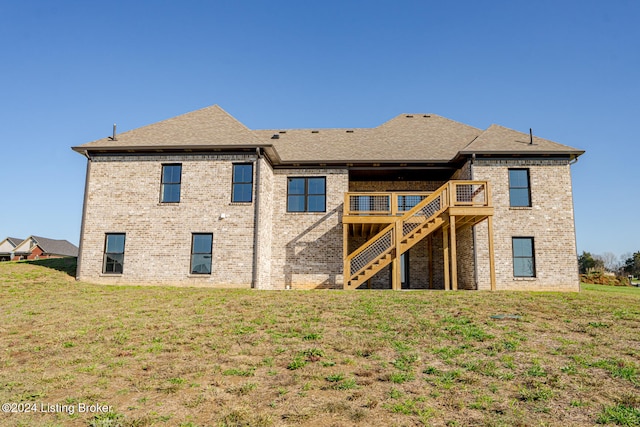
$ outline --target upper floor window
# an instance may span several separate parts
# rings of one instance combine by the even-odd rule
[[[233,164],[233,173],[232,196],[232,202],[252,202],[253,176],[253,164]]]
[[[513,207],[530,207],[531,205],[530,188],[529,169],[509,169],[509,184],[510,206]]]
[[[191,264],[191,274],[211,274],[212,264],[212,234],[208,233],[194,233],[192,239]]]
[[[513,253],[513,259],[514,277],[535,277],[535,266],[534,243],[533,237],[512,237]]]
[[[103,273],[108,274],[122,274],[123,272],[125,245],[125,233],[110,233],[105,235],[105,246],[103,264]]]
[[[287,199],[287,212],[326,212],[326,177],[301,177],[299,178],[288,178]]]
[[[180,202],[181,172],[181,164],[166,164],[162,166],[161,191],[161,202],[166,203],[176,203]]]

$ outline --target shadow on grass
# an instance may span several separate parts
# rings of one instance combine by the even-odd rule
[[[56,258],[26,261],[26,263],[52,269],[55,270],[66,273],[70,276],[75,277],[76,275],[77,262],[77,258],[73,257],[68,257],[66,258]]]

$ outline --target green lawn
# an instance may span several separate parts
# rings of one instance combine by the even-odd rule
[[[640,289],[584,285],[580,293],[328,291],[290,291],[212,290],[196,288],[102,286],[76,282],[71,276],[73,265],[58,260],[37,263],[0,263],[0,350],[0,401],[38,411],[0,414],[0,426],[97,426],[415,426],[547,426],[640,425]],[[91,404],[108,407],[107,413],[77,412]],[[495,314],[518,314],[520,319],[492,319]],[[45,408],[61,408],[56,412],[42,413]]]
[[[584,291],[604,292],[631,295],[640,296],[640,287],[630,286],[610,286],[591,284],[582,283],[580,288]]]

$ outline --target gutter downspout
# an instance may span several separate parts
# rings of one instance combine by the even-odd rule
[[[261,153],[259,146],[256,150],[257,157],[255,162],[256,166],[255,171],[255,188],[254,211],[254,232],[252,278],[251,288],[255,289],[257,284],[259,264],[259,235],[260,203],[260,175]]]
[[[479,286],[478,283],[478,268],[477,247],[476,243],[477,235],[476,237],[477,230],[475,224],[472,228],[472,239],[474,266],[474,280],[477,291]],[[474,165],[476,157],[476,153],[473,153],[471,158],[470,173],[470,179],[474,181]]]
[[[92,160],[89,154],[88,150],[85,150],[84,155],[87,159],[86,173],[82,214],[80,236],[78,254],[76,270],[76,280],[80,280],[81,263],[82,259],[84,235],[85,233],[85,226],[87,206],[88,195],[91,166]]]
[[[572,208],[573,221],[574,231],[574,245],[576,253],[576,270],[578,274],[577,280],[578,282],[578,292],[581,292],[580,277],[579,267],[577,264],[578,253],[577,240],[577,232],[575,222],[576,224],[575,211],[575,201],[573,195],[573,183],[571,175],[571,166],[578,162],[578,155],[573,159],[568,162],[569,167],[569,171],[568,171],[571,184]]]

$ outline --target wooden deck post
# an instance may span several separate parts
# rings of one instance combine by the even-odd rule
[[[487,216],[488,224],[488,247],[489,253],[490,275],[490,280],[491,290],[494,291],[496,290],[496,282],[495,265],[494,250],[493,231],[492,216]]]
[[[343,223],[343,289],[347,289],[349,280],[351,275],[350,272],[350,267],[347,261],[348,255],[349,255],[348,250],[348,229],[349,225]]]
[[[390,202],[391,215],[395,217],[398,213],[398,196],[396,193],[392,192],[390,195],[391,199]]]
[[[444,290],[450,290],[449,273],[449,248],[448,233],[448,229],[445,225],[443,228],[443,247],[444,269]]]
[[[457,259],[456,236],[456,216],[450,216],[450,239],[451,273],[451,284],[453,290],[458,290],[457,275]]]
[[[401,261],[400,263],[401,251],[400,244],[402,237],[402,221],[396,221],[394,231],[395,256],[392,262],[392,290],[401,290]]]
[[[433,259],[433,234],[430,234],[427,239],[428,249],[427,247],[429,260],[428,262],[429,276],[429,281],[428,286],[429,290],[434,288],[433,283],[433,279],[434,275],[433,268],[434,264]]]

